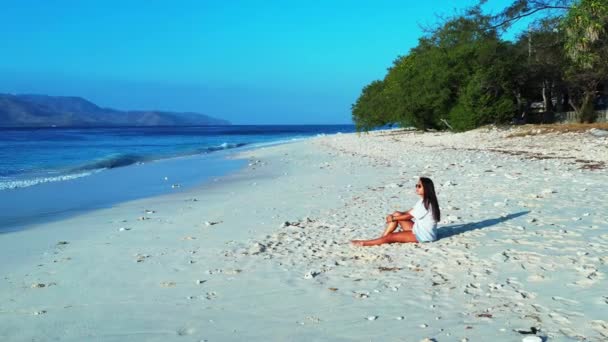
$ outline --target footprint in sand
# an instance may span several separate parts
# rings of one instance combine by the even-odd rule
[[[197,331],[193,328],[189,328],[184,327],[176,329],[176,332],[178,336],[185,336],[194,334]]]
[[[566,337],[570,338],[574,340],[578,340],[580,341],[587,340],[587,338],[579,333],[571,329],[566,327],[563,327],[559,329],[559,332],[566,336]]]
[[[586,278],[579,280],[573,283],[570,284],[581,287],[590,287],[594,285],[598,280],[595,272],[586,277]]]
[[[567,318],[555,312],[551,312],[550,314],[549,312],[549,317],[550,317],[555,321],[560,324],[571,324],[571,321]]]
[[[579,302],[575,300],[565,298],[557,296],[553,296],[552,299],[555,301],[563,303],[569,306],[570,305],[577,305],[581,302]]]
[[[538,274],[534,274],[529,276],[528,276],[527,280],[531,282],[541,282],[546,280],[546,278],[544,275]]]
[[[137,254],[135,255],[136,259],[136,262],[139,263],[143,262],[148,258],[150,258],[150,255],[144,254]]]
[[[606,321],[599,320],[595,320],[591,322],[591,324],[592,328],[597,331],[602,335],[607,338],[608,338],[608,322]]]

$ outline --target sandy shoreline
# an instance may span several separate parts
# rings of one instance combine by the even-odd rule
[[[221,181],[181,193],[135,201],[24,231],[0,235],[0,251],[3,261],[0,288],[0,339],[10,341],[52,340],[149,341],[186,340],[391,340],[418,341],[429,337],[440,341],[521,340],[520,330],[540,329],[539,335],[554,340],[602,340],[608,338],[608,294],[605,289],[608,256],[608,185],[605,166],[608,161],[608,140],[583,134],[547,135],[505,138],[509,132],[480,130],[461,134],[437,133],[378,132],[367,135],[343,134],[245,152],[241,156],[250,160],[248,168]],[[381,232],[384,214],[407,209],[417,200],[412,188],[419,175],[430,176],[436,184],[443,217],[439,241],[431,244],[400,244],[363,248],[350,246],[349,239],[375,237]]]

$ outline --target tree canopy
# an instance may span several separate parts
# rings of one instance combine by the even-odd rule
[[[531,114],[533,103],[542,103],[546,115],[550,116],[556,111],[577,110],[581,121],[593,121],[593,105],[602,84],[608,81],[608,8],[605,0],[516,0],[506,9],[494,16],[483,14],[480,5],[468,9],[465,14],[446,19],[442,24],[419,39],[418,44],[406,55],[397,57],[383,79],[374,81],[365,87],[352,108],[353,119],[359,131],[364,131],[388,124],[395,124],[423,129],[443,129],[466,130],[487,124],[509,123]],[[547,15],[538,20],[514,42],[503,40],[500,35],[501,30],[523,17],[541,11],[547,11]]]

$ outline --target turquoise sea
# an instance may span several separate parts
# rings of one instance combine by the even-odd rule
[[[24,228],[35,221],[52,219],[86,210],[106,207],[118,202],[174,191],[205,182],[212,177],[222,176],[243,166],[244,161],[225,158],[230,153],[237,150],[291,142],[320,135],[355,132],[353,125],[231,125],[222,126],[166,127],[56,128],[0,129],[0,232]]]

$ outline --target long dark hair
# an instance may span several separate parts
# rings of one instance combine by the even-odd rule
[[[430,205],[432,209],[433,217],[436,222],[440,222],[440,210],[436,194],[432,180],[429,178],[424,177],[420,177],[420,181],[422,185],[424,190],[423,201],[425,207],[428,211]]]

